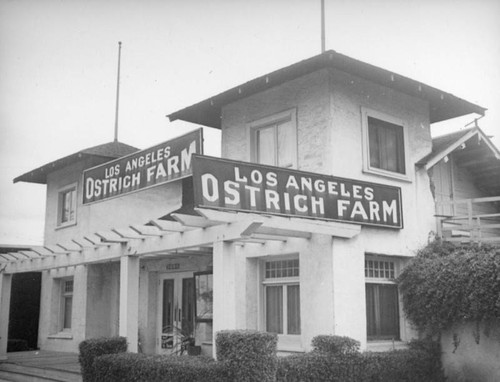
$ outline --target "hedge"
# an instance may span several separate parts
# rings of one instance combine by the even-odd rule
[[[222,331],[217,333],[216,340],[216,352],[218,361],[224,364],[231,371],[233,380],[241,382],[252,381],[274,381],[277,368],[277,335],[270,333],[243,330],[241,331]]]
[[[151,355],[128,353],[105,355],[97,358],[94,365],[97,380],[111,382],[158,382],[162,381],[177,382],[229,382],[234,380],[230,378],[226,366],[207,357],[173,356]]]
[[[94,363],[97,357],[107,354],[123,353],[127,351],[127,340],[123,337],[112,337],[110,338],[100,338],[84,340],[79,345],[79,361],[81,366],[83,382],[98,382],[103,380],[96,377]]]
[[[316,351],[309,353],[280,358],[278,363],[277,382],[392,382],[440,382],[445,380],[441,367],[439,346],[431,343],[418,342],[410,344],[410,349],[385,352],[369,352],[361,353],[352,351],[341,353],[334,347],[334,352]],[[350,345],[355,345],[355,341],[347,337],[327,336],[320,336],[313,339],[313,343],[327,344],[342,343],[348,344],[347,349],[353,349]],[[328,345],[326,349],[331,349]]]
[[[313,338],[312,342],[313,352],[321,352],[333,355],[344,355],[358,353],[360,346],[360,342],[353,339],[349,337],[344,336],[326,335],[320,335]]]

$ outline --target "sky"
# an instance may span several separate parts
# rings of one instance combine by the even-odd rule
[[[11,182],[15,177],[50,162],[81,150],[113,140],[115,111],[118,41],[122,41],[119,124],[118,140],[143,149],[190,131],[199,126],[177,121],[170,123],[166,115],[262,75],[318,54],[321,50],[320,0],[66,0],[0,0],[0,244],[42,245],[45,208],[45,185]],[[326,48],[422,82],[487,108],[486,116],[478,122],[480,126],[500,146],[500,0],[325,0]],[[471,115],[432,126],[433,135],[438,135],[463,128],[477,116]],[[205,154],[218,156],[221,137],[216,129],[204,128]]]

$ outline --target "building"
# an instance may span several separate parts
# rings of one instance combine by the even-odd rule
[[[326,52],[253,80],[169,115],[170,121],[181,120],[222,130],[222,159],[203,156],[201,129],[143,151],[115,143],[74,154],[16,178],[16,180],[47,184],[47,209],[44,247],[12,254],[12,259],[2,259],[0,329],[0,352],[5,355],[9,292],[13,273],[42,272],[41,302],[38,344],[41,349],[75,351],[82,339],[121,334],[129,339],[129,350],[163,354],[175,352],[182,341],[194,342],[204,354],[213,354],[214,334],[221,329],[255,329],[279,333],[278,350],[284,353],[309,350],[312,337],[319,334],[334,334],[353,337],[361,342],[363,349],[387,349],[400,346],[416,335],[404,317],[395,279],[404,265],[430,239],[446,231],[451,239],[475,240],[477,231],[471,223],[457,229],[452,220],[460,210],[435,204],[484,197],[491,215],[483,219],[498,219],[500,189],[498,179],[500,153],[478,127],[432,141],[430,124],[469,114],[484,115],[485,109],[435,88],[331,51]],[[475,168],[483,165],[489,169],[481,176]],[[441,163],[454,163],[452,171]],[[490,231],[497,238],[494,224]]]

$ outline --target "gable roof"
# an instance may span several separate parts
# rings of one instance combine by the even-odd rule
[[[476,184],[496,195],[500,192],[500,151],[491,141],[487,135],[478,127],[473,127],[434,138],[432,152],[417,163],[417,166],[424,167],[427,171],[453,152],[454,163],[458,166],[466,169],[474,179]]]
[[[132,153],[138,151],[138,149],[132,146],[119,142],[111,142],[88,148],[46,164],[17,177],[13,181],[15,183],[20,181],[33,183],[46,184],[47,174],[67,166],[88,157],[94,157],[101,158],[105,161],[115,159]]]
[[[321,54],[269,73],[190,106],[167,115],[170,121],[181,120],[221,129],[221,108],[230,103],[268,89],[294,79],[324,68],[334,68],[351,74],[367,80],[428,101],[430,105],[430,122],[433,123],[473,113],[483,115],[486,109],[457,97],[453,95],[411,79],[392,72],[329,50]]]

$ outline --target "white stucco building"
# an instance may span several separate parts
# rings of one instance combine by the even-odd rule
[[[129,350],[150,353],[168,353],[176,350],[179,339],[191,337],[204,354],[212,354],[215,332],[224,329],[251,329],[278,332],[280,352],[309,351],[311,339],[317,334],[347,335],[360,341],[363,349],[384,349],[399,346],[416,335],[404,317],[395,279],[407,260],[432,237],[441,233],[442,221],[457,213],[437,211],[435,202],[454,202],[458,197],[451,184],[460,185],[460,198],[487,197],[490,210],[498,212],[499,183],[489,181],[491,174],[499,174],[498,151],[477,127],[432,145],[430,124],[469,114],[484,114],[485,109],[445,92],[332,51],[327,52],[263,76],[169,115],[171,121],[182,120],[222,130],[222,159],[193,155],[203,153],[199,129],[181,138],[138,153],[132,147],[115,142],[73,154],[20,176],[16,180],[47,185],[47,204],[44,247],[4,255],[1,260],[0,355],[6,355],[10,284],[15,273],[42,272],[38,344],[41,349],[75,351],[83,339],[101,336],[123,335],[129,339]],[[440,180],[449,171],[440,167],[472,141],[481,147],[474,157],[492,163],[490,175],[478,180],[457,159],[454,183]],[[141,171],[141,182],[133,175]],[[458,235],[469,237],[461,229]]]

